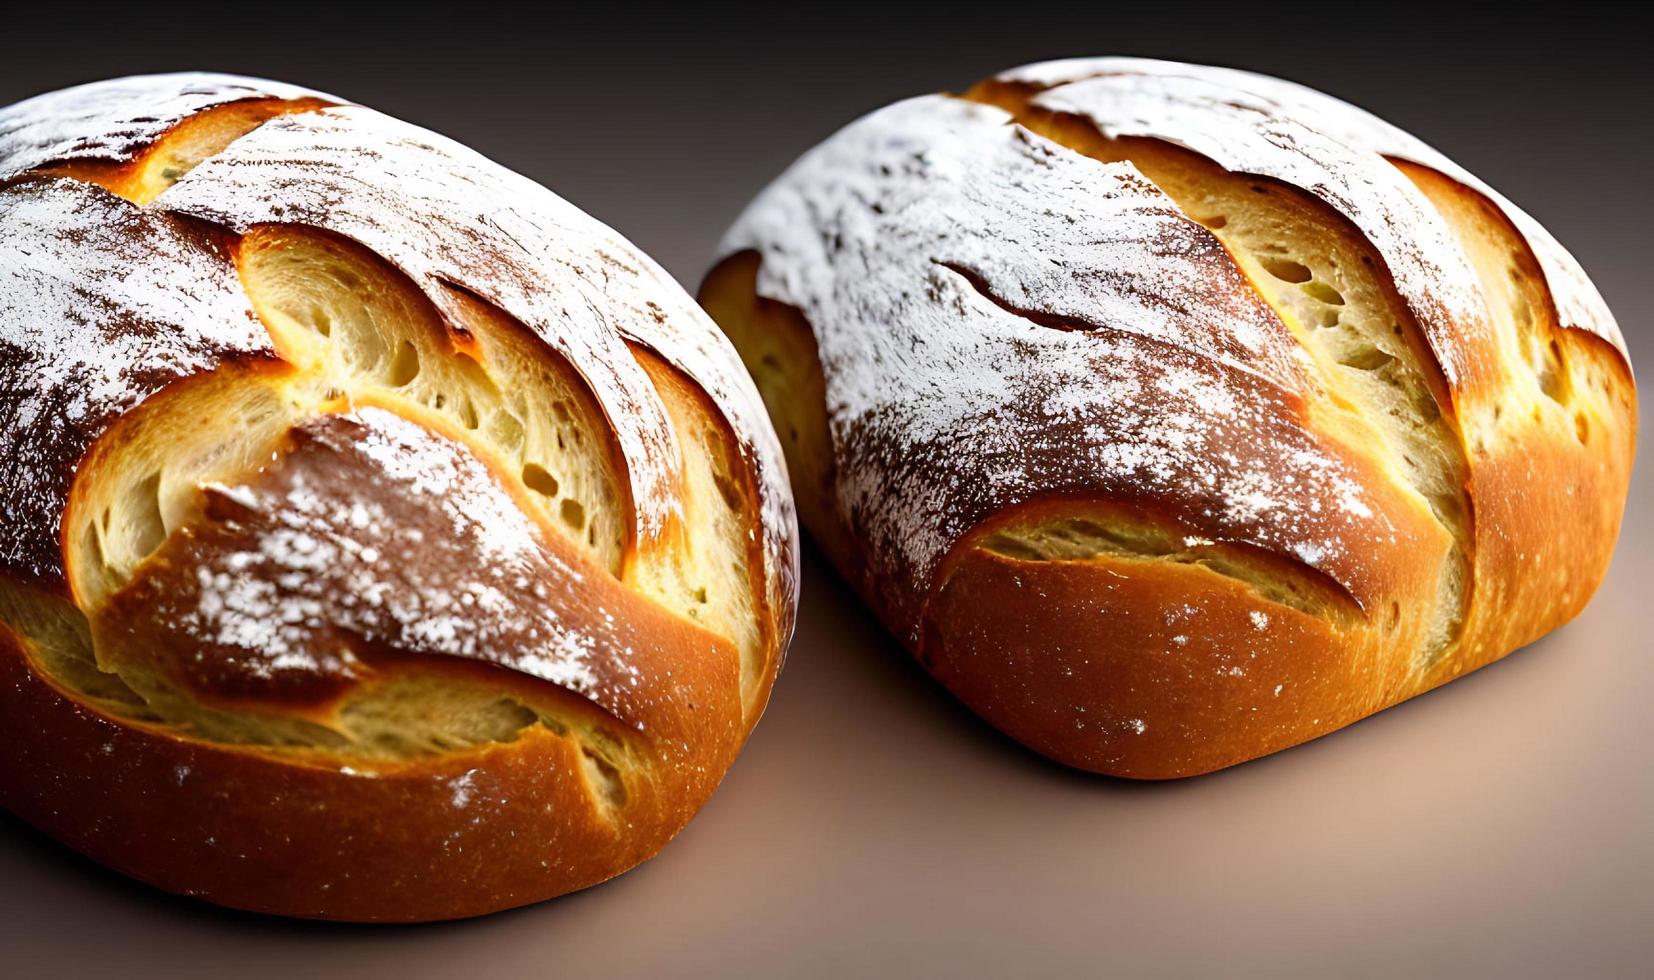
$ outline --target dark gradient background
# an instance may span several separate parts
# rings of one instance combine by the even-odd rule
[[[610,884],[549,904],[465,923],[416,928],[343,927],[260,919],[165,896],[101,870],[9,818],[0,819],[0,973],[10,976],[261,977],[821,976],[1294,975],[1647,976],[1654,953],[1654,668],[1649,649],[1654,503],[1643,467],[1611,577],[1580,621],[1502,663],[1318,742],[1210,777],[1154,786],[1087,776],[1042,761],[975,721],[913,667],[813,552],[807,555],[799,634],[766,719],[710,806],[660,858]],[[1654,307],[1651,82],[1644,31],[1627,15],[1562,3],[1538,15],[1244,4],[1215,8],[1094,4],[1083,12],[1010,3],[882,12],[854,7],[495,9],[477,3],[375,10],[267,6],[186,11],[175,4],[12,10],[0,24],[0,103],[97,76],[198,67],[267,75],[326,89],[451,135],[545,183],[629,236],[692,288],[741,205],[797,154],[855,116],[910,93],[960,87],[999,68],[1055,56],[1125,53],[1214,62],[1285,75],[1363,104],[1436,144],[1535,214],[1584,261],[1648,368]]]

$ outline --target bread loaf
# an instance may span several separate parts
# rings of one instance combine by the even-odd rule
[[[1487,664],[1577,615],[1604,575],[1618,531],[1633,457],[1636,395],[1626,351],[1612,315],[1577,263],[1530,217],[1430,147],[1355,107],[1294,84],[1233,70],[1116,57],[1033,65],[984,81],[960,96],[916,97],[870,114],[808,153],[756,199],[730,231],[700,296],[753,371],[783,440],[803,521],[883,621],[951,692],[1010,737],[1071,766],[1136,778],[1180,777],[1226,767],[1324,734]]]
[[[793,625],[797,539],[780,451],[752,383],[725,339],[666,273],[619,236],[541,187],[440,136],[323,94],[254,79],[170,74],[103,82],[41,96],[0,111],[0,662],[0,802],[90,857],[163,888],[242,908],[307,917],[397,922],[467,916],[551,897],[611,877],[656,853],[708,799],[763,709]]]

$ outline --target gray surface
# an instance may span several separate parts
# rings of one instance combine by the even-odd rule
[[[1071,773],[1028,754],[974,720],[916,670],[812,553],[797,640],[767,716],[716,798],[660,858],[606,886],[540,906],[466,923],[393,930],[294,923],[235,914],[159,894],[100,870],[7,818],[0,822],[0,972],[18,976],[395,977],[971,975],[1643,975],[1654,949],[1654,661],[1648,655],[1653,493],[1640,473],[1610,580],[1577,623],[1497,665],[1316,743],[1222,773],[1174,784],[1140,785]],[[799,152],[863,110],[924,89],[961,86],[993,69],[1057,54],[1136,53],[1214,61],[1280,73],[1355,99],[1434,142],[1533,212],[1581,257],[1621,319],[1635,356],[1650,350],[1650,95],[1639,31],[1572,6],[1554,20],[1487,23],[1386,13],[1382,24],[1340,19],[1335,6],[1262,19],[1260,9],[1098,15],[1085,22],[1027,6],[855,19],[826,7],[793,14],[571,13],[557,21],[509,22],[473,5],[357,23],[284,9],[257,23],[233,15],[75,14],[71,29],[45,12],[12,15],[0,75],[0,102],[99,75],[199,66],[271,75],[336,91],[445,132],[547,183],[630,236],[692,285],[740,204]]]

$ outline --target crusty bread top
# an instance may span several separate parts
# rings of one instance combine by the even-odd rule
[[[1595,333],[1630,358],[1615,318],[1579,263],[1542,225],[1487,184],[1420,139],[1357,106],[1297,83],[1251,72],[1150,59],[1116,57],[1065,59],[1028,65],[1000,74],[999,79],[1042,89],[1032,102],[1050,109],[1080,114],[1110,134],[1153,136],[1186,145],[1220,161],[1229,169],[1278,177],[1324,198],[1357,221],[1391,260],[1391,270],[1411,299],[1427,310],[1433,293],[1473,314],[1475,287],[1460,264],[1438,259],[1435,247],[1443,242],[1441,224],[1412,188],[1378,158],[1401,158],[1439,171],[1489,197],[1520,232],[1540,264],[1562,325]]]
[[[240,100],[317,98],[335,103],[344,101],[282,82],[209,73],[175,73],[128,77],[94,82],[47,93],[0,109],[0,181],[45,165],[84,160],[130,161],[183,120],[203,110]]]
[[[725,241],[730,251],[761,245],[760,294],[799,306],[817,333],[834,421],[846,425],[837,478],[849,512],[861,515],[881,568],[915,597],[958,537],[999,508],[1037,492],[1095,491],[1187,502],[1186,510],[1207,515],[1208,534],[1248,540],[1297,557],[1349,587],[1360,586],[1361,553],[1345,544],[1395,534],[1369,500],[1358,469],[1301,425],[1302,392],[1313,384],[1296,341],[1230,265],[1219,243],[1133,168],[1100,164],[1023,131],[1000,109],[937,95],[907,100],[853,124],[807,156],[757,201]],[[812,215],[834,233],[816,238]]]
[[[1430,576],[1437,619],[1423,648],[1440,653],[1458,634],[1473,567],[1470,443],[1498,442],[1500,400],[1516,361],[1482,272],[1425,191],[1383,152],[1440,160],[1356,109],[1286,84],[1195,66],[1108,58],[1014,70],[959,97],[920,96],[871,113],[809,152],[756,199],[723,240],[723,254],[757,253],[757,295],[796,309],[815,336],[824,384],[837,517],[859,543],[864,587],[891,626],[913,642],[944,559],[989,517],[1043,497],[1077,496],[1146,508],[1201,540],[1259,547],[1323,577],[1370,614]],[[1223,214],[1193,210],[1193,197],[1216,181],[1225,193],[1277,202],[1247,230],[1330,242],[1319,264],[1348,272],[1347,296],[1288,255],[1226,248]],[[1531,244],[1560,312],[1554,318],[1625,351],[1613,319],[1574,262],[1526,217],[1506,209]],[[1540,338],[1520,398],[1553,384],[1548,349]],[[1525,323],[1551,322],[1534,306],[1519,311]],[[1513,276],[1525,275],[1522,255],[1509,256]],[[1175,198],[1163,182],[1188,176]],[[1403,555],[1431,555],[1410,569]]]
[[[758,483],[767,604],[789,623],[797,560],[793,519],[781,457],[752,384],[723,337],[662,269],[620,236],[547,190],[444,137],[366,109],[283,84],[223,75],[183,74],[114,80],[43,95],[0,110],[0,179],[45,170],[69,174],[130,164],[193,115],[213,107],[274,99],[303,101],[308,112],[277,113],[186,172],[141,210],[86,182],[33,179],[0,195],[11,247],[0,258],[0,336],[9,357],[29,362],[38,380],[0,425],[0,453],[20,462],[4,476],[4,568],[46,584],[63,580],[57,538],[70,468],[108,423],[166,383],[234,356],[266,354],[270,345],[208,227],[179,218],[192,215],[240,233],[257,224],[293,223],[332,231],[369,247],[404,272],[463,335],[463,293],[479,297],[520,321],[572,364],[602,405],[624,459],[636,548],[647,551],[681,508],[673,488],[684,461],[664,405],[627,344],[651,349],[705,390],[733,430]]]
[[[302,88],[226,75],[171,75],[96,83],[0,108],[0,457],[0,587],[70,611],[82,627],[42,664],[92,661],[152,720],[212,740],[373,755],[378,731],[411,753],[514,736],[521,725],[476,686],[426,684],[431,672],[479,670],[501,688],[538,683],[533,709],[563,726],[592,705],[712,777],[761,712],[793,627],[798,539],[783,459],[755,388],[726,339],[667,273],[620,236],[542,187],[437,134]],[[89,688],[53,674],[73,696],[101,704]]]

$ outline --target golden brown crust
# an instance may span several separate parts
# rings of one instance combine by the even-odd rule
[[[390,922],[423,921],[471,916],[544,899],[605,880],[651,856],[692,816],[717,783],[717,769],[683,780],[642,781],[630,787],[623,813],[605,814],[586,787],[579,747],[544,727],[527,731],[520,739],[459,756],[360,770],[256,748],[219,745],[111,718],[56,689],[31,665],[15,635],[0,628],[0,734],[11,747],[0,797],[7,809],[97,861],[167,890],[249,910],[313,918]],[[739,740],[728,738],[707,760],[730,759]]]
[[[95,859],[160,887],[236,907],[295,916],[389,922],[473,916],[554,896],[610,878],[656,853],[707,800],[762,713],[793,628],[797,541],[778,450],[733,352],[689,298],[640,252],[545,190],[438,136],[315,93],[229,76],[160,76],[94,84],[0,110],[0,391],[0,447],[14,464],[0,480],[0,595],[0,804]]]
[[[1571,258],[1525,215],[1419,143],[1352,107],[1271,79],[1174,63],[1104,59],[1021,68],[954,97],[913,98],[859,120],[800,160],[735,225],[700,297],[742,351],[788,444],[807,525],[880,618],[952,692],[1015,739],[1070,765],[1139,779],[1204,773],[1311,739],[1489,663],[1577,615],[1604,574],[1618,533],[1635,445],[1636,393],[1613,319]]]
[[[1386,502],[1399,523],[1411,518],[1410,534],[1395,541],[1373,541],[1367,565],[1383,571],[1383,586],[1362,601],[1302,564],[1253,549],[1206,539],[1165,514],[1165,506],[1123,507],[1117,502],[1051,499],[1009,509],[973,531],[944,565],[916,654],[951,691],[1013,737],[1068,765],[1135,778],[1167,778],[1206,772],[1305,741],[1380,709],[1387,694],[1407,685],[1412,665],[1383,651],[1415,648],[1429,629],[1437,569],[1447,554],[1446,536],[1399,493]],[[1075,549],[1070,555],[1042,547],[1030,532],[1067,523]],[[1124,546],[1103,547],[1083,537],[1086,528],[1138,531]]]
[[[1356,720],[1381,706],[1371,692],[1395,683],[1403,664],[1382,659],[1372,643],[1359,643],[1323,618],[1263,600],[1245,586],[1200,566],[1105,557],[1082,561],[1026,562],[974,548],[962,558],[930,607],[928,631],[919,658],[954,694],[1002,731],[1033,749],[1071,766],[1132,778],[1172,778],[1210,771],[1293,745]]]

